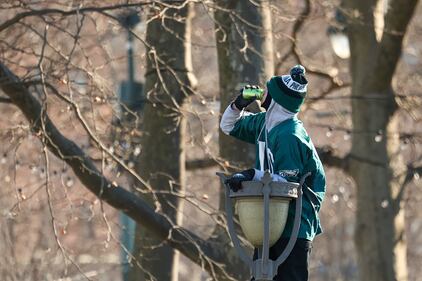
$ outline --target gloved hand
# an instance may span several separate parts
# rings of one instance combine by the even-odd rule
[[[243,90],[248,89],[258,89],[261,87],[254,85],[245,85],[240,91],[240,93],[236,98],[233,103],[236,107],[237,109],[242,110],[254,101],[256,100],[256,97],[249,98],[247,99],[243,97]]]
[[[225,184],[228,184],[231,190],[235,192],[236,192],[241,189],[242,189],[242,187],[241,183],[244,181],[250,181],[254,178],[255,172],[255,170],[253,169],[249,169],[239,172],[235,173],[229,178],[225,180]]]

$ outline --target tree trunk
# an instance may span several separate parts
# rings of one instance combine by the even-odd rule
[[[186,22],[188,14],[189,4],[178,9],[172,8],[167,9],[163,15],[152,20],[148,23],[146,41],[149,46],[147,53],[147,66],[145,86],[145,92],[149,101],[145,106],[143,114],[143,124],[141,142],[141,153],[136,168],[141,177],[148,181],[156,193],[154,197],[149,194],[144,196],[156,207],[157,211],[165,215],[176,224],[180,224],[181,203],[172,193],[181,191],[185,184],[185,154],[183,146],[183,139],[185,132],[185,120],[179,109],[183,106],[184,97],[190,92],[192,72],[190,61],[190,48],[185,48],[190,42],[187,37],[189,33]],[[137,230],[135,246],[135,256],[141,260],[142,269],[134,265],[131,275],[132,281],[139,280],[139,275],[145,273],[146,279],[167,280],[177,280],[177,268],[173,267],[177,258],[173,249],[167,244],[144,228],[140,227]],[[151,13],[151,18],[158,15]]]
[[[238,94],[242,84],[258,84],[262,86],[274,73],[273,47],[270,10],[269,3],[265,1],[257,1],[253,3],[249,1],[216,1],[218,6],[227,9],[234,11],[234,14],[241,18],[242,20],[223,10],[217,10],[215,14],[217,34],[216,35],[219,73],[220,95],[220,113],[222,114],[228,105],[234,98]],[[220,156],[230,162],[232,166],[241,167],[252,167],[255,159],[254,146],[237,140],[224,134],[220,130],[219,141]],[[224,203],[224,196],[222,195],[219,200]]]
[[[222,10],[218,9],[215,13],[216,25],[216,40],[218,60],[220,101],[220,113],[222,114],[228,105],[238,93],[243,84],[258,84],[262,86],[274,73],[273,46],[270,10],[269,3],[265,1],[257,1],[253,3],[249,1],[225,1],[219,0],[215,2]],[[220,131],[219,136],[219,144],[220,156],[231,164],[227,170],[240,169],[253,166],[255,158],[254,146],[240,141],[226,135]],[[214,232],[213,238],[231,248],[229,238],[224,228],[217,227]],[[229,268],[237,268],[239,281],[249,277],[249,270],[244,263]],[[221,189],[220,198],[220,210],[224,212],[224,189]],[[237,253],[230,251],[227,258],[231,260],[236,260],[229,256]],[[256,104],[250,110],[258,111],[259,109]],[[220,280],[231,280],[222,276]],[[233,13],[226,12],[231,10]]]
[[[404,210],[402,206],[402,190],[406,172],[406,167],[400,154],[399,130],[397,112],[398,107],[395,100],[392,85],[392,81],[395,69],[401,53],[401,47],[406,28],[413,14],[417,1],[409,0],[404,3],[397,1],[390,1],[388,13],[385,17],[385,24],[383,36],[377,41],[374,29],[374,12],[376,1],[360,1],[344,1],[344,9],[349,16],[347,27],[351,50],[350,66],[352,79],[352,119],[354,132],[350,157],[350,172],[357,184],[357,210],[355,239],[358,257],[360,280],[365,281],[390,281],[407,280],[406,245],[404,230]]]
[[[259,84],[263,86],[264,82],[271,77],[274,73],[273,47],[270,11],[268,2],[264,1],[256,1],[255,4],[249,1],[216,1],[218,6],[227,9],[232,10],[236,16],[224,10],[218,10],[215,12],[216,26],[217,31],[216,36],[218,58],[221,111],[221,114],[238,93],[242,85],[249,84]],[[229,161],[232,165],[240,167],[249,167],[253,165],[255,158],[255,153],[252,145],[240,142],[220,132],[219,140],[220,156]]]
[[[114,208],[121,210],[140,225],[149,230],[161,241],[167,241],[173,248],[178,250],[195,263],[201,266],[216,280],[246,280],[244,265],[236,255],[232,246],[203,239],[188,230],[170,223],[169,217],[154,210],[145,200],[124,188],[116,185],[110,181],[99,171],[91,158],[85,154],[83,150],[60,132],[46,113],[38,99],[26,88],[23,82],[0,61],[0,78],[3,82],[0,87],[16,106],[21,110],[34,132],[39,132],[40,138],[54,155],[67,163],[84,186],[99,198]],[[92,134],[89,127],[85,128],[91,139],[114,159],[113,154],[96,138]],[[73,107],[76,113],[80,114],[77,106],[67,99],[63,99]],[[172,239],[167,239],[171,233]],[[230,279],[228,275],[235,277]]]
[[[357,185],[357,212],[355,237],[358,254],[358,263],[360,271],[360,280],[365,281],[384,280],[388,281],[399,280],[407,280],[406,251],[406,245],[404,233],[404,210],[400,205],[400,189],[404,180],[406,168],[400,156],[397,118],[394,113],[395,104],[390,93],[384,96],[390,98],[383,101],[377,100],[357,100],[352,103],[352,114],[354,130],[363,134],[353,138],[351,173]],[[353,91],[364,92],[368,89],[355,89]]]

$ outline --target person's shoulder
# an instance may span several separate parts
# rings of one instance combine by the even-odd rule
[[[257,119],[258,118],[265,120],[266,112],[257,112],[259,113],[254,113],[254,117],[255,115]]]
[[[241,113],[241,117],[245,117],[252,118],[259,120],[265,120],[265,116],[266,112],[254,112],[244,111]]]
[[[266,112],[257,112],[259,113],[254,113],[248,116],[252,116],[250,117],[253,118],[255,124],[259,126],[257,127],[261,127],[265,122],[265,120]]]
[[[276,138],[279,140],[277,141],[285,144],[294,145],[301,144],[303,143],[303,139],[300,134],[299,134],[291,127],[287,127],[283,128],[280,128],[276,133]]]
[[[281,135],[287,137],[296,138],[300,138],[304,136],[308,136],[302,122],[299,119],[295,118],[291,118],[281,123],[277,126],[277,130],[278,135]]]
[[[285,142],[292,144],[296,143],[309,149],[313,148],[311,144],[312,142],[302,123],[299,119],[295,118],[292,118],[282,126],[277,131],[277,137]]]
[[[261,123],[265,122],[265,112],[261,112],[255,113],[247,111],[242,111],[238,120],[237,123],[241,123],[245,124],[246,123],[250,125],[252,124]]]
[[[302,121],[296,118],[293,118],[292,126],[292,130],[293,134],[299,138],[302,141],[306,143],[312,142],[311,141],[310,137],[305,128]]]
[[[294,128],[295,132],[298,132],[307,134],[303,123],[301,120],[296,117],[295,117],[290,120],[292,120],[291,125],[293,130]]]

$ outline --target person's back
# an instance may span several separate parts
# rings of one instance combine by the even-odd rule
[[[229,185],[235,190],[241,188],[241,181],[245,180],[260,179],[264,170],[271,170],[274,180],[280,179],[298,182],[301,176],[309,172],[312,173],[305,183],[301,222],[297,243],[289,257],[280,267],[277,275],[274,280],[308,280],[307,264],[311,246],[311,242],[317,234],[321,233],[321,227],[318,215],[325,192],[325,176],[323,168],[314,146],[302,123],[297,117],[297,113],[306,93],[307,82],[303,72],[298,72],[300,77],[294,75],[294,68],[292,68],[291,75],[271,78],[267,83],[266,95],[262,98],[262,105],[267,111],[263,113],[253,114],[242,111],[251,101],[243,99],[242,94],[228,107],[223,115],[220,126],[225,133],[244,141],[255,144],[257,154],[255,169],[250,169],[234,175],[229,181]],[[282,252],[291,234],[294,216],[295,204],[289,206],[289,213],[285,229],[281,237],[274,246],[270,248],[270,258],[275,259]]]

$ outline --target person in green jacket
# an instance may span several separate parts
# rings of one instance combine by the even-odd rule
[[[254,169],[250,169],[233,174],[227,181],[228,185],[235,191],[241,188],[241,182],[247,180],[259,180],[263,175],[265,170],[269,170],[272,174],[274,181],[290,181],[299,182],[300,178],[307,173],[312,173],[306,180],[304,186],[302,213],[298,239],[289,257],[279,268],[274,280],[293,281],[303,281],[308,280],[308,261],[313,239],[322,232],[320,221],[318,216],[324,197],[326,186],[324,169],[309,135],[297,115],[306,96],[308,83],[303,66],[297,65],[292,67],[288,75],[274,76],[267,82],[261,102],[261,106],[267,111],[254,114],[243,110],[256,99],[244,98],[243,91],[253,88],[257,89],[257,86],[246,86],[232,103],[226,109],[221,120],[220,127],[224,133],[246,142],[256,145],[256,160]],[[270,249],[270,258],[274,260],[281,254],[287,243],[292,231],[295,211],[295,203],[290,204],[286,226],[279,240]]]

